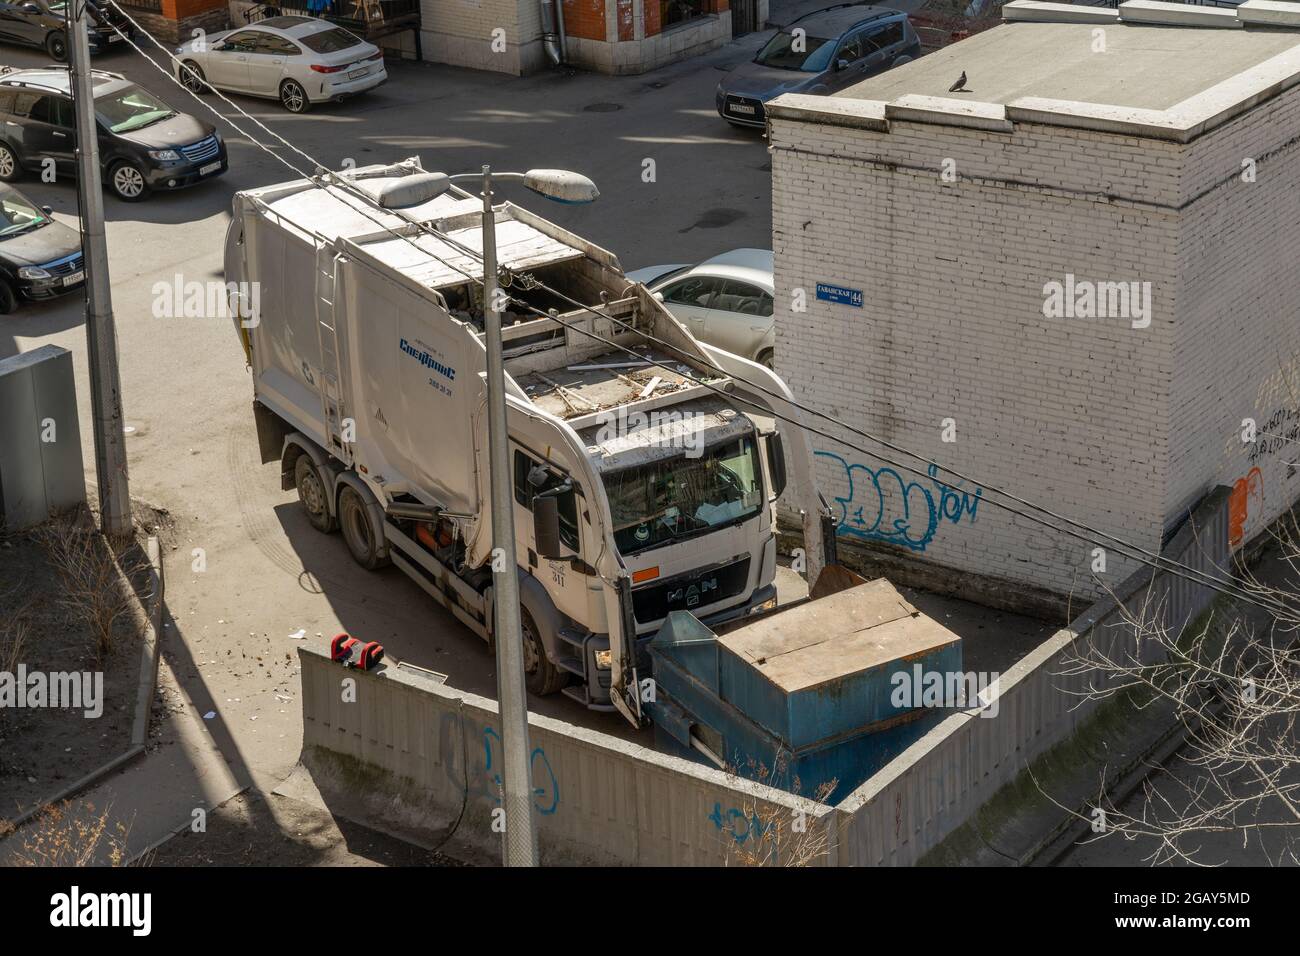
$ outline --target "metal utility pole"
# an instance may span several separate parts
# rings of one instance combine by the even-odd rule
[[[101,517],[101,532],[110,537],[129,535],[132,525],[114,315],[112,309],[95,112],[87,33],[90,15],[84,0],[76,0],[68,6],[67,29],[71,54],[70,89],[75,107],[79,205],[87,296],[86,325],[92,404],[95,468]]]
[[[482,167],[484,303],[486,342],[486,381],[488,404],[488,434],[494,567],[504,559],[505,569],[494,574],[494,631],[502,737],[505,822],[505,866],[537,866],[537,848],[531,815],[530,754],[513,513],[512,471],[509,460],[507,412],[502,342],[501,315],[498,305],[497,259],[490,165]]]

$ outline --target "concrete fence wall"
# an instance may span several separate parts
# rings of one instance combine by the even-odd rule
[[[1144,570],[999,677],[995,718],[970,711],[952,715],[833,808],[555,719],[530,714],[534,814],[543,864],[729,865],[776,841],[761,839],[773,829],[786,851],[813,865],[911,865],[961,825],[1037,757],[1070,737],[1097,707],[1078,696],[1104,676],[1096,672],[1068,674],[1087,640],[1122,659],[1135,644],[1124,610],[1177,630],[1208,607],[1216,592],[1171,573]],[[456,836],[486,852],[498,852],[501,835],[492,829],[494,810],[500,806],[500,728],[496,702],[446,687],[423,672],[389,665],[370,673],[344,669],[319,649],[302,648],[304,761],[323,793],[339,783],[322,766],[339,758],[361,773],[343,774],[342,781],[355,790],[407,788],[430,810],[417,824],[437,840],[461,816]],[[1229,561],[1228,488],[1217,489],[1207,497],[1163,551],[1164,556],[1222,578]]]
[[[1217,592],[1178,575],[1146,568],[1130,577],[1120,588],[1034,650],[999,678],[996,717],[982,717],[974,710],[949,717],[840,803],[839,862],[843,865],[911,865],[974,815],[1000,788],[1013,782],[1032,760],[1069,738],[1101,703],[1081,696],[1088,688],[1105,685],[1105,674],[1077,668],[1086,641],[1112,660],[1131,660],[1136,637],[1124,611],[1141,620],[1161,623],[1175,633],[1209,607]],[[1220,578],[1229,576],[1229,489],[1219,488],[1206,498],[1163,551],[1162,556]]]
[[[759,843],[759,834],[776,825],[791,849],[832,844],[834,809],[687,761],[658,753],[608,735],[535,714],[529,715],[534,817],[543,864],[694,865],[735,865]],[[392,783],[409,783],[434,810],[423,828],[445,833],[466,806],[455,836],[488,853],[499,849],[500,834],[492,829],[494,809],[500,807],[501,737],[496,701],[448,688],[416,671],[391,666],[370,673],[346,669],[317,649],[299,649],[302,668],[305,764],[311,769],[320,755],[342,756],[392,776]],[[355,701],[345,701],[345,679],[355,679]],[[816,852],[812,863],[833,863],[833,852]],[[372,786],[374,780],[352,775],[352,787]],[[316,780],[324,795],[329,787]]]

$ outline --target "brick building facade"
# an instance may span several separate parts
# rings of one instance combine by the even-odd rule
[[[562,0],[566,63],[603,73],[638,74],[729,43],[734,31],[729,0]],[[423,57],[432,61],[521,75],[544,70],[549,64],[544,45],[540,0],[423,0],[421,5]],[[755,29],[767,18],[767,0],[760,0],[745,7]]]
[[[159,0],[153,3],[128,0],[122,0],[122,4],[127,13],[144,27],[157,39],[166,45],[175,45],[193,38],[195,29],[212,33],[227,29],[232,25],[228,0]]]
[[[1300,236],[1300,18],[1246,31],[1227,19],[1251,17],[1251,4],[1221,12],[1142,0],[1112,10],[1017,2],[1004,15],[1018,19],[828,98],[786,96],[769,104],[773,157],[773,239],[776,256],[777,368],[798,398],[873,434],[1154,552],[1197,501],[1217,485],[1232,487],[1232,538],[1238,548],[1300,498],[1300,274],[1291,266],[1290,242]],[[819,479],[840,520],[841,542],[895,574],[942,575],[949,586],[1010,606],[1094,597],[1137,568],[1109,550],[1104,572],[1094,577],[1095,546],[991,506],[992,492],[977,484],[911,474],[891,462],[918,464],[883,448],[878,456],[819,439]],[[960,97],[947,88],[965,70],[970,94]]]

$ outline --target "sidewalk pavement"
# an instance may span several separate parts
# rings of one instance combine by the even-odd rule
[[[168,665],[160,664],[159,685],[172,700],[183,701],[183,706],[171,706],[150,738],[148,752],[128,767],[71,800],[71,822],[91,823],[107,811],[107,825],[91,865],[106,865],[117,843],[116,836],[125,831],[123,863],[133,860],[193,824],[196,810],[210,811],[243,791],[248,783],[237,780],[213,739],[211,727],[217,720],[205,721],[179,687]],[[23,846],[41,824],[40,816],[25,824],[0,843],[0,865],[11,866],[24,855]]]

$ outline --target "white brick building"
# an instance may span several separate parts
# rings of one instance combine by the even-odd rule
[[[1154,552],[1195,502],[1217,484],[1233,486],[1233,540],[1246,542],[1300,497],[1300,334],[1300,11],[1300,5],[1254,0],[1232,11],[1137,0],[1115,10],[1017,2],[1004,12],[1009,22],[830,97],[785,96],[770,104],[777,301],[777,368],[800,400],[888,440]],[[949,578],[998,603],[1094,594],[1092,545],[1042,528],[989,505],[991,492],[968,483],[960,493],[822,439],[819,478],[841,517],[841,536],[898,568],[955,569]],[[1115,584],[1137,567],[1110,554],[1103,579]],[[1086,318],[1089,283],[1099,283],[1102,316]],[[1244,419],[1255,421],[1255,442],[1242,441]],[[964,70],[969,93],[948,92]],[[949,418],[956,441],[942,440]]]

